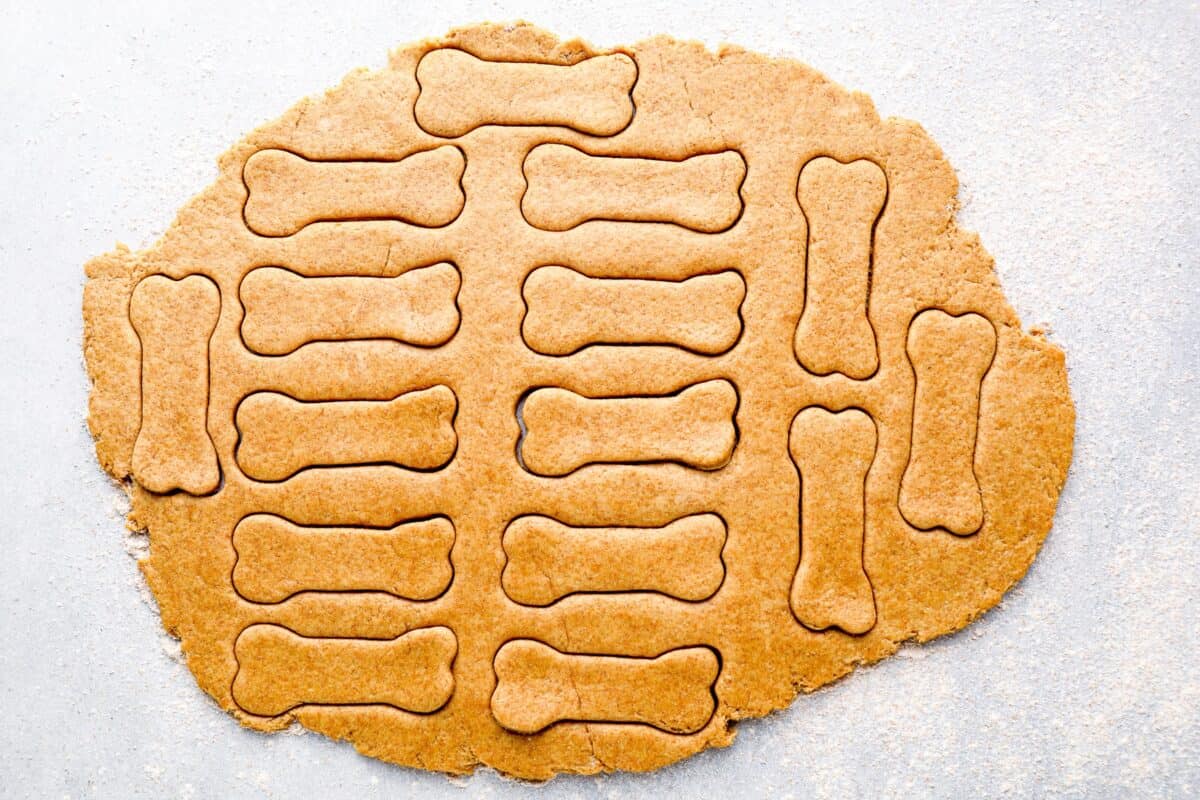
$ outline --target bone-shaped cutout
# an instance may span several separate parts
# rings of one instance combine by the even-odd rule
[[[717,514],[705,513],[680,518],[663,527],[571,527],[549,517],[533,515],[520,517],[509,524],[502,539],[507,561],[502,576],[502,585],[509,598],[524,605],[546,606],[571,593],[653,591],[687,601],[700,601],[712,596],[724,580],[725,568],[721,556],[726,537],[726,524]]]
[[[451,667],[458,650],[455,634],[447,627],[420,628],[388,640],[305,637],[275,624],[254,624],[244,629],[235,642],[234,652],[238,667],[232,687],[233,700],[248,713],[260,716],[277,716],[305,704],[334,705],[384,704],[409,712],[432,713],[446,704],[455,690]]]
[[[419,62],[416,73],[420,91],[415,106],[415,119],[424,130],[439,137],[458,137],[482,125],[532,125],[565,126],[594,136],[610,136],[624,129],[633,118],[632,90],[639,71],[631,58],[623,53],[588,58],[573,65],[486,61],[458,49],[446,48],[429,51]]]
[[[728,380],[712,380],[692,385],[674,395],[590,398],[556,387],[535,389],[526,396],[520,415],[525,431],[517,447],[522,464],[535,475],[562,476],[590,463],[627,463],[678,462],[697,469],[716,470],[730,461],[738,437],[733,417],[739,400],[735,387]]]
[[[941,527],[956,535],[971,535],[983,525],[982,494],[973,468],[979,415],[981,383],[993,360],[996,346],[996,330],[986,318],[973,312],[956,317],[938,309],[927,309],[916,316],[908,329],[907,351],[916,379],[910,454],[899,491],[899,508],[906,521],[923,531]]]
[[[701,232],[714,233],[728,229],[736,222],[743,208],[739,190],[746,173],[746,163],[736,151],[697,155],[680,161],[590,155],[570,146],[558,144],[542,144],[529,151],[523,166],[528,186],[520,204],[526,220],[533,226],[547,231],[564,231],[592,219],[672,223]]]
[[[790,606],[797,619],[808,628],[818,631],[836,627],[850,634],[863,634],[875,626],[876,614],[873,589],[863,564],[865,525],[865,480],[877,447],[877,431],[871,417],[861,410],[851,409],[835,413],[819,407],[807,407],[794,418],[789,434],[789,451],[801,477],[800,526],[800,561],[791,587]]]
[[[462,151],[450,145],[412,154],[398,161],[311,161],[285,150],[272,149],[255,152],[246,162],[243,175],[248,192],[243,218],[251,231],[267,237],[291,236],[310,223],[321,221],[396,220],[426,227],[441,227],[457,218],[466,200],[460,183],[466,166]]]
[[[284,268],[266,267],[252,270],[241,283],[240,296],[246,312],[241,326],[242,338],[251,351],[266,355],[285,355],[310,342],[367,339],[390,339],[426,347],[443,344],[456,333],[460,319],[456,301],[461,276],[454,265],[444,262],[391,277],[304,277]]]
[[[455,539],[454,525],[445,516],[399,524],[389,529],[354,527],[303,527],[272,514],[254,514],[241,520],[233,532],[233,546],[238,556],[233,573],[234,588],[247,600],[260,603],[278,603],[302,591],[380,591],[411,600],[428,600],[437,597],[449,586],[453,573],[449,555]]]
[[[305,467],[387,463],[415,469],[430,470],[445,466],[453,456],[458,442],[452,422],[458,405],[453,391],[441,384],[427,389],[405,393],[388,401],[350,400],[315,402],[301,401],[276,392],[257,392],[246,397],[236,411],[236,426],[240,435],[235,457],[244,474],[256,480],[282,481]]]
[[[558,722],[609,722],[646,724],[671,733],[688,734],[701,730],[711,718],[715,705],[713,688],[720,671],[720,662],[714,650],[701,646],[677,649],[653,658],[567,654],[535,640],[521,639],[506,642],[497,653],[493,662],[497,681],[490,705],[496,721],[507,730],[520,734],[534,734]]]
[[[141,424],[133,448],[131,470],[139,485],[153,492],[164,493],[178,489],[195,496],[215,491],[221,479],[217,453],[206,427],[209,396],[209,342],[220,315],[220,294],[215,282],[196,274],[176,281],[162,275],[152,275],[139,282],[131,295],[129,319],[141,343]]]
[[[559,265],[535,269],[524,282],[523,295],[528,309],[522,325],[523,338],[534,351],[550,355],[568,355],[590,344],[672,344],[703,354],[720,354],[734,345],[742,331],[742,322],[739,311],[746,289],[743,279],[735,270],[697,276],[681,281],[634,279],[591,278]]]
[[[887,183],[883,170],[873,162],[863,159],[845,163],[826,157],[810,160],[801,171],[796,194],[808,226],[805,304],[794,338],[795,355],[803,367],[819,376],[838,372],[854,379],[868,379],[878,368],[877,343],[867,312],[872,259],[874,227],[886,201]]]

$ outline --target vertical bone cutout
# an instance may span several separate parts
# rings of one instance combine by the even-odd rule
[[[714,233],[730,228],[743,211],[739,190],[746,173],[746,163],[736,151],[697,155],[680,161],[604,156],[593,156],[563,144],[541,144],[529,152],[523,165],[528,187],[522,199],[522,212],[531,226],[550,231],[564,231],[592,219],[673,223],[699,232]]]
[[[837,372],[858,380],[870,377],[878,367],[876,338],[868,316],[868,298],[872,260],[874,226],[887,198],[887,181],[881,167],[863,158],[846,164],[825,156],[809,161],[802,170],[796,194],[808,226],[805,303],[794,341],[795,355],[803,367],[819,376]]]
[[[710,513],[687,516],[659,528],[608,527],[574,528],[548,517],[534,515],[517,518],[507,527],[502,541],[508,559],[502,575],[502,585],[509,598],[524,605],[544,606],[575,592],[616,592],[655,591],[681,600],[700,601],[712,596],[724,580],[725,570],[721,555],[726,538],[726,527],[721,517]]]
[[[672,396],[589,398],[561,388],[538,388],[527,395],[520,415],[526,432],[518,444],[521,461],[530,472],[546,476],[562,476],[590,463],[627,463],[678,462],[693,468],[711,470],[724,466],[732,456],[738,435],[733,420],[738,401],[737,392],[728,380],[713,380],[695,384]]]
[[[178,489],[193,495],[207,494],[219,487],[220,469],[217,454],[206,427],[209,398],[209,342],[220,315],[220,292],[210,279],[196,274],[176,281],[157,274],[140,281],[130,297],[129,320],[141,343],[141,424],[133,449],[131,469],[136,482],[151,492],[164,493]]]
[[[291,236],[310,223],[321,221],[396,220],[426,227],[441,227],[457,218],[466,200],[460,183],[465,169],[465,157],[457,147],[445,146],[413,154],[397,161],[311,161],[287,151],[274,149],[258,151],[247,159],[243,174],[248,193],[243,218],[252,232],[271,237]]]
[[[427,389],[406,393],[388,401],[360,400],[305,402],[274,392],[258,392],[247,396],[237,408],[236,423],[241,439],[236,452],[237,462],[246,475],[256,480],[281,481],[309,466],[336,466],[385,463],[422,470],[441,468],[453,457],[458,441],[452,424],[458,403],[454,394],[447,386],[439,385]]]
[[[864,634],[875,625],[876,613],[873,590],[863,564],[865,525],[865,479],[876,452],[877,434],[873,420],[861,410],[851,409],[835,413],[819,407],[808,407],[794,418],[789,435],[789,451],[801,477],[800,525],[800,560],[792,586],[790,601],[793,613],[804,626],[819,631],[835,627],[849,634]]]
[[[251,602],[278,603],[302,591],[380,591],[411,600],[428,600],[437,597],[449,586],[453,572],[449,556],[456,533],[449,518],[439,517],[400,524],[386,530],[357,527],[303,527],[271,514],[254,514],[239,521],[232,536],[237,557],[232,579],[237,592]]]
[[[497,652],[494,662],[497,683],[491,701],[492,714],[501,726],[514,733],[533,734],[561,721],[642,723],[674,734],[688,734],[700,731],[712,716],[715,704],[713,689],[721,667],[716,653],[708,647],[689,647],[671,651],[654,658],[566,654],[531,639],[509,641]]]
[[[242,337],[250,351],[266,355],[285,355],[309,342],[366,339],[390,339],[426,347],[445,343],[456,333],[460,314],[455,303],[460,283],[459,273],[450,263],[440,263],[391,277],[304,277],[285,269],[268,267],[252,270],[244,279],[239,293],[246,311],[242,324]]]
[[[743,328],[739,310],[745,295],[745,282],[736,271],[696,276],[682,281],[591,278],[565,267],[549,266],[532,271],[524,283],[523,294],[528,309],[522,325],[523,338],[534,351],[549,355],[568,355],[590,344],[670,344],[708,355],[723,353],[734,345]]]
[[[610,136],[624,129],[633,118],[632,91],[638,72],[634,61],[624,53],[593,57],[571,65],[486,61],[455,48],[434,49],[422,57],[416,72],[420,90],[415,106],[416,121],[424,130],[436,136],[458,137],[482,125],[564,126],[595,136]]]
[[[409,712],[432,713],[446,704],[455,690],[451,666],[458,650],[456,638],[448,627],[419,628],[390,640],[303,637],[286,628],[271,624],[257,624],[247,627],[235,641],[234,652],[238,667],[232,688],[233,700],[248,713],[261,716],[277,716],[304,704],[341,705],[384,704]]]
[[[956,317],[934,308],[917,314],[909,328],[907,352],[916,376],[910,456],[900,485],[899,508],[906,521],[923,531],[941,527],[956,535],[971,535],[983,525],[984,513],[981,492],[973,468],[979,416],[981,384],[995,356],[996,330],[986,318],[973,312]]]

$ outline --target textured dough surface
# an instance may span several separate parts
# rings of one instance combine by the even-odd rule
[[[200,687],[245,725],[269,732],[295,721],[394,763],[457,773],[485,763],[513,776],[652,769],[732,740],[735,720],[764,715],[899,648],[958,630],[989,608],[1026,572],[1048,532],[1071,457],[1074,420],[1062,351],[1021,327],[976,236],[955,227],[957,179],[939,149],[915,122],[879,118],[870,102],[799,63],[724,47],[718,53],[663,37],[605,52],[525,26],[479,25],[396,50],[382,71],[360,71],[245,137],[221,157],[219,180],[187,204],[160,243],[140,253],[121,248],[88,263],[84,307],[90,426],[101,465],[131,491],[130,525],[150,531],[144,573]],[[540,350],[522,337],[523,325],[570,316],[570,303],[599,316],[599,290],[666,301],[662,310],[545,329]],[[436,564],[436,580],[388,576],[365,560],[396,557]],[[259,514],[281,522],[240,536],[248,598],[237,591],[235,530]],[[733,274],[745,288],[724,299],[707,294],[697,276]],[[580,275],[556,294],[529,276],[550,266]],[[443,263],[446,280],[435,292],[403,274]],[[719,518],[712,535],[689,541],[674,522]],[[444,532],[422,546],[413,523],[445,519]],[[840,450],[826,411],[859,431]],[[535,538],[570,568],[560,587]],[[377,290],[397,307],[358,311]],[[303,568],[281,572],[290,541]],[[802,564],[806,511],[814,536]],[[508,534],[516,519],[550,520]],[[661,569],[696,569],[695,575],[662,577]],[[293,277],[334,281],[292,288]],[[860,486],[833,484],[866,471]]]

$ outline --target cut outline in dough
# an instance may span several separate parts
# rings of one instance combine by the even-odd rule
[[[245,514],[234,525],[230,533],[230,544],[235,556],[233,564],[230,569],[230,586],[242,601],[263,607],[277,607],[301,595],[316,594],[331,596],[370,595],[384,595],[406,603],[422,604],[435,602],[443,597],[453,585],[456,574],[453,556],[454,548],[458,541],[458,532],[452,518],[443,513],[401,519],[389,525],[367,525],[363,523],[333,524],[302,524],[281,514],[267,511],[253,511]],[[245,520],[255,516],[271,516],[295,526],[314,529],[348,529],[357,528],[366,531],[385,532],[402,525],[444,519],[451,525],[452,538],[446,558],[450,568],[450,575],[443,589],[432,597],[417,599],[396,594],[385,589],[336,589],[302,588],[273,603],[250,599],[238,587],[234,576],[242,556],[236,545],[234,535],[237,529]]]
[[[796,328],[793,332],[793,355],[798,365],[808,373],[817,377],[828,377],[839,375],[848,380],[863,382],[869,381],[878,375],[882,362],[879,353],[879,340],[875,325],[871,318],[871,300],[876,264],[876,239],[877,227],[888,210],[891,199],[891,180],[884,166],[871,156],[861,156],[844,161],[831,154],[817,153],[803,163],[798,172],[792,197],[805,223],[804,260],[804,287],[803,298]],[[854,378],[836,369],[825,372],[816,372],[804,364],[795,348],[795,337],[809,301],[810,252],[812,227],[808,216],[799,200],[801,176],[808,165],[821,158],[827,158],[845,166],[861,161],[868,161],[879,169],[884,179],[884,197],[880,209],[871,226],[864,313],[871,330],[875,351],[875,369],[861,378]]]
[[[515,403],[514,414],[518,424],[519,432],[515,447],[517,463],[528,475],[543,479],[562,479],[592,467],[619,467],[673,464],[689,470],[704,473],[715,473],[729,466],[737,452],[741,437],[737,418],[741,407],[741,393],[732,377],[715,377],[701,378],[664,394],[649,394],[639,393],[595,396],[559,385],[540,384],[527,387]],[[730,419],[734,434],[729,456],[722,464],[708,468],[693,466],[679,459],[653,459],[633,461],[589,461],[565,473],[550,475],[537,472],[527,466],[523,457],[522,448],[528,433],[523,414],[525,403],[529,396],[542,389],[560,389],[589,400],[630,399],[662,399],[676,397],[694,387],[717,381],[728,383],[734,390],[735,402]]]
[[[637,114],[637,104],[634,97],[641,75],[640,65],[631,53],[619,48],[606,53],[588,55],[583,58],[568,64],[543,61],[531,61],[527,59],[484,58],[464,48],[451,45],[446,45],[430,49],[421,55],[413,69],[413,77],[418,89],[410,108],[414,125],[421,131],[430,136],[448,141],[460,139],[483,127],[524,128],[562,128],[582,135],[601,139],[614,137],[627,130],[633,123]],[[430,54],[441,50],[456,50],[483,62],[506,64],[527,64],[571,67],[590,59],[604,56],[623,55],[627,57],[634,67],[634,79],[627,94],[630,104],[630,112],[629,121],[621,128],[608,134],[596,134],[565,124],[543,124],[499,123],[494,122],[482,123],[469,130],[453,136],[446,136],[434,133],[423,126],[417,116],[416,109],[417,103],[425,90],[419,78],[420,63]]]
[[[404,471],[430,474],[446,469],[457,457],[461,439],[455,426],[460,409],[457,393],[446,383],[433,383],[403,390],[391,397],[379,399],[365,399],[357,397],[330,399],[301,399],[287,392],[275,389],[256,389],[247,393],[238,401],[233,410],[233,428],[237,435],[233,449],[233,461],[244,478],[252,483],[280,485],[307,471],[328,469],[349,470],[364,467],[388,467]],[[335,464],[323,463],[307,465],[279,480],[265,480],[248,475],[238,461],[237,455],[243,441],[242,431],[236,420],[242,404],[250,397],[256,394],[277,394],[297,403],[316,404],[350,402],[387,404],[407,394],[427,391],[440,386],[450,389],[454,401],[454,407],[448,424],[454,437],[454,447],[446,461],[437,467],[427,468],[407,466],[389,461],[376,461]]]
[[[138,356],[136,360],[138,375],[138,426],[133,432],[129,480],[136,480],[132,467],[132,452],[144,424],[144,359],[145,345],[132,319],[132,302],[138,286],[147,279],[154,277],[162,277],[175,283],[180,282],[194,276],[202,278],[212,284],[218,295],[218,316],[206,341],[207,375],[205,405],[205,420],[204,429],[216,458],[218,476],[214,489],[200,494],[192,494],[179,486],[166,492],[156,492],[137,481],[137,485],[146,491],[160,497],[166,497],[182,494],[194,497],[210,497],[219,493],[225,486],[225,474],[220,451],[209,427],[212,392],[212,341],[218,327],[225,306],[224,297],[217,280],[203,272],[191,272],[178,278],[160,272],[146,274],[133,286],[125,300],[125,311],[130,330],[138,343]]]
[[[364,342],[384,342],[429,351],[443,347],[453,340],[462,327],[462,311],[459,302],[463,281],[461,268],[451,259],[440,259],[408,267],[394,274],[336,273],[307,274],[292,267],[279,264],[258,264],[245,271],[238,282],[236,298],[242,314],[237,326],[238,337],[248,353],[261,358],[286,358],[313,344],[346,344]],[[277,269],[290,273],[306,280],[322,280],[332,278],[347,278],[388,279],[400,277],[409,273],[438,266],[446,263],[458,274],[458,286],[454,292],[453,303],[457,319],[453,332],[441,342],[428,345],[387,337],[355,337],[340,339],[310,339],[284,353],[264,353],[254,349],[246,342],[243,330],[248,313],[242,294],[243,283],[254,273],[264,269]]]
[[[457,635],[448,624],[435,623],[409,628],[392,637],[306,636],[283,624],[272,621],[252,621],[244,626],[232,640],[231,656],[236,666],[230,679],[229,697],[243,714],[262,719],[276,719],[290,714],[303,707],[336,708],[356,708],[379,707],[419,717],[431,717],[443,711],[458,690],[458,681],[454,669],[461,651]],[[417,631],[441,628],[450,632],[455,645],[448,667],[451,678],[451,688],[446,701],[432,711],[414,711],[383,702],[334,703],[299,702],[276,715],[263,715],[248,711],[237,699],[233,688],[243,665],[237,655],[237,642],[247,630],[257,626],[266,626],[278,628],[297,637],[305,639],[352,641],[392,642]]]
[[[506,734],[527,739],[541,735],[561,725],[574,725],[637,726],[654,730],[666,735],[676,737],[696,736],[702,733],[711,723],[716,714],[720,702],[716,687],[724,671],[724,659],[719,649],[708,643],[685,644],[671,647],[651,656],[607,653],[565,651],[535,636],[513,636],[500,643],[493,654],[491,662],[493,679],[492,690],[489,694],[488,707],[494,721]],[[497,720],[491,703],[501,680],[495,662],[501,651],[510,644],[523,641],[537,643],[555,651],[560,655],[626,659],[642,661],[653,661],[676,652],[700,648],[707,649],[715,656],[717,664],[716,674],[708,688],[712,703],[712,711],[704,723],[694,730],[685,732],[670,731],[647,722],[624,720],[593,720],[566,718],[556,720],[536,731],[528,733],[514,731],[506,727]]]
[[[398,158],[354,158],[342,157],[315,159],[288,147],[262,147],[251,152],[242,164],[240,176],[245,196],[241,203],[240,217],[245,230],[253,236],[268,240],[281,240],[296,236],[315,225],[350,223],[392,223],[427,230],[438,230],[447,228],[459,219],[466,207],[465,177],[470,165],[465,151],[456,144],[442,143],[426,148],[414,150]],[[313,164],[328,163],[357,163],[390,164],[399,163],[413,156],[431,152],[445,147],[451,147],[458,151],[464,165],[457,179],[457,186],[462,199],[455,215],[442,225],[424,225],[392,216],[357,216],[316,219],[302,225],[290,233],[273,235],[260,233],[250,223],[246,217],[246,208],[250,200],[251,188],[245,174],[246,167],[255,155],[269,151],[281,151]]]
[[[739,345],[745,333],[745,322],[743,311],[748,290],[746,279],[741,270],[735,267],[722,267],[697,272],[682,278],[632,277],[605,275],[594,275],[582,269],[564,264],[547,263],[538,265],[528,271],[522,279],[520,295],[523,306],[520,328],[522,341],[528,349],[539,355],[555,358],[567,358],[594,347],[606,348],[627,347],[661,347],[672,348],[706,358],[714,358],[729,353]],[[738,324],[738,333],[730,345],[718,351],[706,352],[673,341],[646,341],[628,342],[601,340],[590,341],[567,353],[550,353],[539,349],[529,342],[525,332],[525,325],[531,311],[526,291],[529,279],[541,269],[556,268],[568,270],[590,280],[603,281],[641,281],[663,283],[682,284],[695,278],[719,276],[728,273],[736,275],[742,283],[743,293],[736,309]]]
[[[869,511],[867,487],[872,472],[876,467],[880,450],[879,424],[872,413],[860,405],[852,404],[836,409],[820,403],[805,406],[798,410],[788,424],[789,438],[792,427],[801,413],[810,409],[820,409],[830,414],[836,415],[848,411],[859,411],[870,421],[875,431],[875,448],[863,478],[862,494],[863,516],[862,542],[860,560],[862,571],[870,588],[872,604],[874,609],[874,619],[870,627],[859,633],[847,631],[835,622],[822,628],[812,627],[797,615],[792,603],[793,588],[797,579],[803,554],[804,527],[803,522],[803,476],[798,465],[789,453],[789,459],[796,474],[799,493],[797,513],[798,550],[796,564],[792,571],[792,579],[788,592],[788,605],[794,619],[807,630],[820,634],[835,632],[856,639],[868,635],[879,622],[879,604],[875,587],[866,564],[866,545],[869,522]]]
[[[909,410],[909,421],[905,465],[897,489],[897,509],[904,522],[914,530],[924,532],[943,532],[960,539],[968,539],[978,534],[988,523],[988,506],[983,502],[982,487],[975,469],[982,416],[983,385],[991,371],[1000,348],[1000,337],[995,322],[982,312],[969,310],[956,314],[940,306],[929,306],[918,310],[909,320],[905,330],[905,360],[909,367],[913,381],[912,400]],[[980,378],[978,390],[979,398],[975,427],[975,440],[972,447],[971,470],[980,499],[980,506],[982,510],[980,525],[974,530],[959,534],[941,525],[923,528],[911,523],[905,515],[899,500],[904,478],[912,458],[913,428],[916,420],[917,380],[916,368],[909,353],[907,344],[912,326],[921,315],[931,311],[939,311],[955,319],[970,315],[979,316],[992,327],[994,338],[991,358]]]
[[[604,222],[635,225],[671,226],[682,230],[709,236],[717,236],[728,232],[735,228],[745,214],[746,202],[743,192],[744,185],[749,173],[749,165],[741,151],[731,147],[709,150],[699,150],[677,158],[605,153],[600,154],[592,153],[579,146],[559,141],[550,140],[535,143],[526,151],[521,160],[521,173],[524,184],[519,203],[520,213],[526,224],[534,230],[554,234],[576,230],[595,222]],[[742,164],[742,176],[737,185],[736,193],[739,203],[739,210],[730,223],[719,229],[707,230],[691,227],[676,221],[647,219],[623,219],[601,216],[591,216],[565,228],[545,228],[535,224],[529,219],[525,209],[525,201],[531,186],[527,172],[527,163],[530,155],[539,147],[560,146],[574,150],[589,158],[596,159],[629,160],[641,160],[680,164],[690,159],[703,156],[720,155],[731,152],[737,155]]]
[[[550,608],[571,597],[584,596],[629,597],[633,598],[649,595],[656,595],[675,602],[699,605],[710,601],[718,594],[728,578],[728,566],[724,557],[729,538],[729,525],[724,516],[716,511],[706,510],[677,515],[660,525],[575,525],[568,523],[553,515],[535,512],[523,513],[513,517],[505,526],[501,536],[501,548],[504,555],[504,564],[501,570],[500,586],[507,599],[516,604],[529,608],[541,609]],[[506,540],[508,532],[512,525],[523,518],[541,517],[575,530],[589,530],[619,528],[635,530],[661,530],[672,524],[696,516],[715,516],[721,521],[724,535],[718,557],[722,570],[721,578],[716,587],[707,596],[694,600],[669,594],[659,589],[595,590],[576,590],[559,595],[548,603],[537,603],[527,602],[514,598],[505,586],[504,577],[512,559]]]

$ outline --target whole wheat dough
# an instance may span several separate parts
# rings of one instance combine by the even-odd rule
[[[121,247],[88,263],[84,306],[91,426],[100,463],[131,492],[130,525],[150,531],[144,573],[200,687],[247,727],[277,731],[294,720],[390,762],[458,773],[484,763],[513,776],[651,769],[732,740],[734,721],[763,715],[900,647],[958,630],[993,605],[1025,573],[1048,531],[1071,456],[1074,417],[1061,350],[1022,329],[976,236],[956,228],[956,176],[936,145],[915,122],[879,119],[870,101],[794,61],[658,38],[606,52],[526,26],[477,25],[397,50],[384,70],[351,72],[343,83],[246,136],[221,157],[218,181],[187,204],[161,242],[140,253]]]

